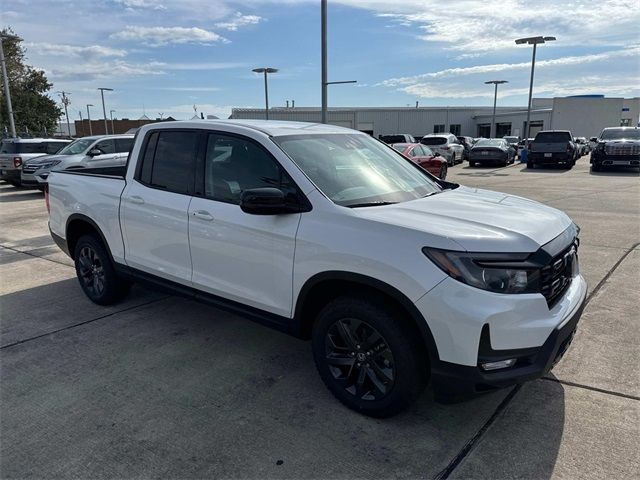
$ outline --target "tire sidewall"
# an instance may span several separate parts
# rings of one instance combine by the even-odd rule
[[[77,241],[74,251],[74,261],[77,277],[81,287],[86,296],[93,302],[100,305],[108,305],[117,301],[122,294],[126,286],[125,282],[121,282],[116,273],[109,255],[101,240],[94,235],[84,235]],[[91,248],[99,259],[104,272],[104,290],[100,295],[96,295],[88,289],[81,277],[79,259],[81,250],[85,247]]]
[[[417,396],[426,384],[428,365],[426,355],[421,359],[415,339],[415,335],[410,335],[400,322],[394,318],[394,312],[382,304],[358,298],[344,297],[332,302],[321,311],[314,325],[312,339],[312,347],[315,362],[321,377],[331,392],[346,406],[362,413],[376,417],[385,417],[395,414],[407,407]],[[387,343],[394,357],[394,385],[384,398],[377,400],[362,400],[348,392],[336,382],[325,360],[325,337],[330,327],[337,321],[346,318],[352,318],[364,321],[377,330]]]

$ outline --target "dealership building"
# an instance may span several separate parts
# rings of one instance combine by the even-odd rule
[[[429,133],[449,132],[459,135],[478,137],[489,137],[493,110],[492,106],[474,107],[428,107],[335,107],[328,110],[328,123],[355,129],[368,133],[374,136],[399,133],[408,134],[419,137]],[[615,126],[637,126],[640,122],[640,97],[630,98],[609,98],[599,95],[546,98],[534,98],[532,103],[530,135],[534,136],[541,129],[551,129],[570,130],[574,136],[592,137],[598,135],[603,128]],[[497,137],[512,135],[523,137],[526,130],[527,107],[497,107],[496,114]],[[295,107],[276,107],[269,109],[269,119],[274,120],[321,122],[321,112],[319,108]],[[230,117],[236,119],[265,119],[265,109],[234,108]]]

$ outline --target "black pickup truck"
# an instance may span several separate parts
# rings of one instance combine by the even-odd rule
[[[603,130],[597,140],[597,142],[591,154],[591,167],[592,171],[599,171],[609,166],[626,167],[640,167],[640,128],[636,127],[611,127]]]
[[[539,131],[530,146],[527,161],[527,168],[533,168],[537,165],[562,165],[569,170],[574,166],[577,158],[577,149],[570,131],[557,130]]]

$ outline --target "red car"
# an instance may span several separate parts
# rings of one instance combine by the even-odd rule
[[[446,178],[447,172],[447,161],[437,153],[434,153],[428,146],[417,143],[397,143],[392,145],[392,147],[433,175],[443,180]]]

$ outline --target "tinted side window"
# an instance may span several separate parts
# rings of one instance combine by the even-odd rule
[[[205,193],[208,198],[228,203],[239,204],[242,191],[253,188],[270,187],[280,188],[284,192],[286,197],[296,196],[296,190],[295,186],[288,176],[269,154],[252,142],[241,138],[219,134],[210,134],[208,138],[205,162]]]
[[[151,174],[153,163],[153,159],[155,154],[155,150],[157,145],[158,133],[154,132],[149,136],[145,147],[144,154],[140,156],[142,163],[140,170],[139,178],[142,183],[149,185],[151,182]]]
[[[55,154],[65,146],[65,144],[61,142],[47,142],[45,147],[47,155],[48,154]]]
[[[125,152],[123,153],[127,153],[130,151],[133,144],[133,139],[131,138],[123,138],[119,139],[115,139],[116,147],[116,152],[120,153]]]
[[[98,142],[92,149],[96,149],[100,150],[103,154],[110,154],[115,153],[115,143],[113,139],[109,139],[107,140],[103,140]]]
[[[198,144],[198,132],[182,131],[160,131],[158,137],[151,172],[150,186],[165,189],[172,192],[186,194],[190,193]]]

